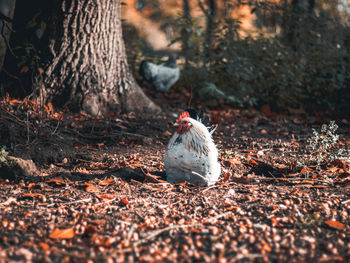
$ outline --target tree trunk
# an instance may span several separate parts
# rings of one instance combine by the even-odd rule
[[[8,20],[13,19],[16,1],[14,0],[0,0],[0,53],[0,70],[1,72],[6,53],[8,46],[11,31],[10,28],[11,24]]]
[[[49,58],[42,74],[38,73],[34,85],[34,96],[41,105],[52,101],[56,105],[61,106],[65,105],[76,111],[84,111],[94,116],[102,116],[111,111],[119,113],[132,111],[136,112],[153,113],[160,110],[151,100],[147,98],[130,73],[127,61],[122,33],[120,8],[121,0],[53,0],[57,5],[52,17],[50,32]]]
[[[186,30],[185,30],[183,38],[183,50],[185,58],[185,67],[186,69],[189,65],[190,50],[189,45],[190,35],[191,33]],[[186,25],[190,26],[192,23],[189,1],[187,0],[183,0],[183,15]]]
[[[199,1],[199,6],[202,10],[204,13],[206,17],[206,31],[204,47],[205,58],[204,59],[205,64],[207,64],[210,60],[210,56],[211,52],[210,52],[212,41],[212,37],[214,29],[216,15],[217,9],[216,0],[206,0],[208,8],[206,10],[200,0]]]

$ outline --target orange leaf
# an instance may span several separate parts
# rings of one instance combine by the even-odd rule
[[[301,173],[303,173],[307,171],[312,171],[312,169],[308,167],[304,167],[301,171]]]
[[[224,181],[228,181],[231,176],[231,174],[229,171],[225,173],[224,177]]]
[[[88,192],[92,192],[96,191],[96,187],[92,184],[85,182],[85,185],[86,189],[84,189]]]
[[[30,188],[35,187],[36,184],[34,183],[29,183],[27,187]]]
[[[251,164],[256,165],[257,165],[258,167],[259,163],[252,159],[250,160]]]
[[[271,252],[272,250],[270,246],[266,243],[264,243],[263,248],[263,250],[267,252]]]
[[[326,171],[329,172],[336,172],[340,169],[337,167],[333,167],[331,168],[330,168]]]
[[[43,242],[40,242],[38,245],[41,249],[46,251],[47,250],[51,247],[47,244]]]
[[[229,211],[234,211],[232,210],[236,211],[239,210],[239,207],[235,206],[228,206],[224,208]]]
[[[111,185],[115,183],[114,180],[115,179],[110,178],[108,179],[106,179],[100,182],[99,181],[99,185],[103,186],[107,186]]]
[[[130,205],[130,203],[125,197],[121,199],[121,202],[126,205]]]
[[[50,114],[49,108],[45,105],[43,105],[45,110],[46,110],[47,114]]]
[[[115,196],[106,194],[102,195],[97,195],[97,197],[103,200],[110,200],[115,199]]]
[[[59,186],[67,184],[66,183],[58,179],[52,179],[45,182],[49,184],[51,184],[49,183]]]
[[[232,164],[236,165],[241,164],[241,162],[235,158],[231,158],[233,159],[229,159],[228,162],[230,162]]]
[[[315,181],[310,180],[306,180],[304,181],[303,182],[303,183],[308,184],[315,184]]]
[[[39,67],[38,70],[41,75],[44,71],[43,69]]]
[[[326,223],[329,227],[340,230],[345,230],[346,228],[344,224],[338,221],[334,220],[327,220],[326,222],[325,220],[325,225]]]
[[[28,66],[24,66],[20,71],[20,73],[25,73],[29,71],[29,70]]]
[[[49,237],[53,239],[72,239],[75,235],[74,229],[71,227],[72,228],[62,229],[56,228],[50,235]]]
[[[12,99],[9,103],[12,105],[17,105],[15,104],[21,103],[21,101],[17,99]]]

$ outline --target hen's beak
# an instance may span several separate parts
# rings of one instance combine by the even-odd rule
[[[180,125],[176,122],[172,125],[176,127],[177,126],[178,126]]]

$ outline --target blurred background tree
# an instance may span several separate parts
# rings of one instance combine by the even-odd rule
[[[337,114],[344,115],[350,111],[350,28],[350,3],[346,0],[268,0],[264,1],[250,0],[166,0],[124,0],[122,4],[123,30],[128,60],[135,77],[139,80],[138,70],[141,60],[150,59],[156,63],[164,61],[167,53],[178,52],[182,74],[181,79],[171,91],[170,95],[195,93],[193,103],[215,107],[225,104],[237,107],[253,106],[259,108],[267,103],[274,111],[299,109],[314,112],[327,110]],[[27,84],[31,82],[33,71],[41,67],[41,61],[44,54],[40,54],[42,40],[48,36],[45,27],[49,14],[42,5],[43,10],[24,14],[20,23],[15,24],[16,34],[12,34],[11,44],[18,58],[6,56],[5,67],[8,73],[4,87],[11,87],[9,77],[14,82],[21,83],[22,90],[6,89],[12,94],[22,96],[31,92]]]
[[[153,46],[147,39],[136,48],[132,47],[127,49],[131,65],[135,66],[136,71],[140,57],[154,57],[155,53],[161,56],[164,50],[172,52],[176,51],[183,55],[183,68],[181,81],[177,85],[177,90],[188,90],[192,88],[206,104],[216,106],[221,102],[236,106],[244,107],[249,105],[259,107],[268,103],[275,111],[301,107],[309,111],[331,110],[343,115],[350,111],[350,66],[349,62],[350,34],[349,26],[350,12],[350,4],[345,0],[280,0],[258,1],[218,0],[185,1],[153,1],[141,0],[139,1],[126,1],[125,10],[136,9],[139,15],[152,22],[154,27],[160,28],[167,37],[169,43],[181,44],[181,46]],[[127,39],[134,30],[141,34],[145,32],[142,26],[127,15],[124,33]],[[129,56],[137,50],[137,56]],[[140,9],[135,8],[142,5]]]

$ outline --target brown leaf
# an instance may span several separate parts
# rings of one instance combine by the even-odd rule
[[[84,183],[86,188],[84,189],[88,192],[94,192],[98,189],[95,188],[97,187],[92,184],[85,182]]]
[[[126,205],[130,205],[130,203],[125,197],[121,199],[121,202]]]
[[[231,176],[231,172],[227,171],[224,176],[224,181],[228,181],[229,180]]]
[[[44,202],[46,201],[46,197],[43,195],[39,193],[24,193],[23,196],[26,197],[30,197],[34,198],[36,197],[40,199]]]
[[[27,189],[35,187],[37,185],[34,183],[29,183],[27,187],[29,188]]]
[[[37,245],[41,248],[41,249],[45,251],[49,249],[50,247],[47,243],[41,242]]]
[[[25,73],[29,71],[29,67],[27,66],[25,66],[21,68],[20,73]]]
[[[312,171],[312,169],[308,167],[304,167],[301,171],[301,173],[307,172],[308,171]]]
[[[258,166],[259,164],[259,163],[252,159],[250,161],[251,164]]]
[[[327,172],[332,172],[333,173],[338,171],[340,169],[337,167],[334,167],[327,169]]]
[[[241,161],[235,158],[232,158],[228,160],[224,160],[227,161],[232,164],[235,165],[241,164]]]
[[[53,239],[72,239],[75,235],[75,233],[73,227],[65,229],[63,229],[55,228],[53,232],[51,233],[49,237]]]
[[[332,165],[339,168],[346,169],[346,163],[338,159],[337,159],[333,161],[332,160],[331,165]]]
[[[52,179],[47,181],[46,182],[46,183],[55,185],[56,186],[64,186],[66,183],[64,181],[57,179]]]
[[[73,143],[73,147],[76,149],[82,148],[84,145],[80,142],[78,141]]]
[[[114,179],[110,178],[106,179],[100,182],[99,183],[100,186],[107,186],[115,184],[115,183]]]
[[[329,220],[325,221],[325,224],[334,229],[343,230],[347,229],[346,228],[344,224],[338,221],[334,220]]]

